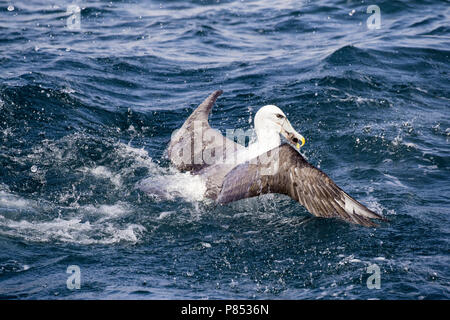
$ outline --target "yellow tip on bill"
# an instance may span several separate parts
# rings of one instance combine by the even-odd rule
[[[301,145],[299,143],[298,142],[296,146],[299,150],[301,148],[299,147],[303,147],[303,146],[305,143],[305,139],[302,135],[300,139],[301,141]]]

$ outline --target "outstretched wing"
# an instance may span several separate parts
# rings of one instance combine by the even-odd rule
[[[244,147],[225,137],[218,131],[211,128],[208,122],[208,117],[213,106],[216,100],[223,92],[221,89],[214,92],[199,105],[184,123],[182,127],[174,133],[169,144],[168,151],[168,155],[172,163],[181,171],[191,171],[195,173],[213,164],[221,159],[226,159],[226,156],[238,151]]]
[[[301,204],[311,213],[317,217],[332,218],[338,218],[353,223],[371,227],[376,225],[371,219],[387,220],[384,217],[370,210],[343,191],[324,173],[310,164],[293,148],[289,144],[284,144],[272,150],[250,161],[236,167],[227,174],[222,185],[217,201],[222,204],[267,193],[278,193],[287,195]]]

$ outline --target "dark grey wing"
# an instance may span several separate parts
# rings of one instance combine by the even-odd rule
[[[216,100],[223,92],[221,89],[214,92],[199,105],[184,123],[182,127],[173,134],[168,147],[168,155],[171,161],[179,170],[197,172],[215,163],[219,160],[224,159],[229,155],[244,147],[225,137],[218,131],[211,128],[208,122],[208,117],[213,106]]]
[[[369,219],[377,219],[386,220],[384,217],[370,210],[343,191],[324,173],[310,164],[290,145],[285,144],[270,151],[271,155],[265,154],[251,161],[237,166],[226,175],[217,201],[222,204],[267,193],[278,193],[287,195],[301,204],[311,213],[317,217],[332,218],[339,218],[349,222],[366,226],[377,226]]]

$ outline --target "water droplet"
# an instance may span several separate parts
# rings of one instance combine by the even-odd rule
[[[13,5],[9,5],[7,9],[9,12],[10,10],[10,12],[15,10],[15,7]]]
[[[30,170],[31,170],[32,173],[36,173],[38,169],[37,166],[33,165]]]
[[[210,243],[202,242],[201,245],[202,243],[202,247],[207,248],[211,248],[211,244]]]

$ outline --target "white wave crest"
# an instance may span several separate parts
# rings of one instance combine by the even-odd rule
[[[37,242],[51,242],[56,241],[81,244],[112,244],[125,241],[126,242],[137,243],[141,234],[146,231],[146,228],[138,224],[129,224],[121,227],[109,222],[96,223],[92,223],[88,221],[83,222],[78,218],[67,219],[57,218],[51,221],[43,222],[31,222],[26,220],[14,221],[0,216],[0,225],[1,233],[9,236],[22,238],[23,240]]]
[[[206,191],[206,186],[203,179],[199,176],[194,176],[188,173],[177,173],[179,172],[172,173],[166,172],[166,174],[158,174],[147,178],[139,182],[136,187],[147,194],[156,198],[156,199],[173,200],[177,198],[182,198],[188,201],[200,201],[204,200],[204,195]]]

